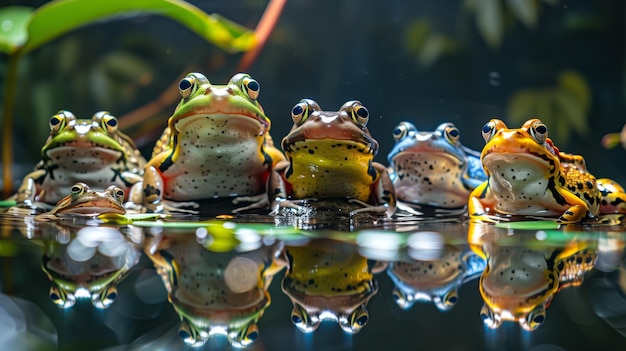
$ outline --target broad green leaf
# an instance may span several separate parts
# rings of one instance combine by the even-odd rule
[[[527,119],[535,114],[535,107],[536,95],[535,91],[528,89],[522,89],[514,93],[509,100],[507,106],[507,115],[509,120],[517,125],[521,125]]]
[[[506,0],[508,7],[515,17],[527,27],[529,28],[533,28],[536,26],[538,19],[538,0]]]
[[[572,129],[580,135],[586,135],[588,131],[586,118],[587,114],[581,105],[581,101],[568,91],[561,89],[556,89],[554,94],[556,106],[558,110],[556,117],[563,121],[569,135]]]
[[[589,111],[591,104],[591,94],[589,86],[585,78],[580,74],[576,72],[572,71],[565,71],[561,72],[557,78],[557,83],[560,88],[571,93],[579,102],[580,106],[583,110],[585,112]]]
[[[0,51],[10,54],[16,51],[19,47],[23,45],[27,38],[27,25],[33,11],[33,9],[29,7],[12,6],[0,9]]]
[[[476,0],[474,7],[478,29],[481,34],[490,48],[499,48],[502,40],[504,29],[502,15],[501,0]]]
[[[255,45],[254,33],[247,29],[216,15],[208,15],[196,7],[183,1],[175,0],[114,0],[98,1],[96,5],[93,0],[60,0],[47,3],[34,11],[28,27],[29,37],[23,48],[24,52],[30,51],[67,32],[89,23],[122,14],[135,13],[151,13],[166,16],[179,22],[206,40],[227,51],[245,51],[250,49]]]
[[[437,59],[443,55],[446,47],[446,38],[441,35],[434,34],[429,36],[428,36],[421,49],[418,53],[418,61],[421,67],[430,67]]]
[[[430,25],[429,21],[425,20],[417,20],[410,22],[406,28],[404,38],[404,46],[407,52],[414,54],[418,53],[423,46],[425,41],[430,33]]]

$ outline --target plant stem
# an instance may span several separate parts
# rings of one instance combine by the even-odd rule
[[[18,65],[21,52],[17,51],[9,55],[7,74],[4,86],[4,102],[2,116],[2,151],[3,185],[3,197],[9,196],[13,189],[12,167],[13,163],[13,114],[15,103],[17,85]]]

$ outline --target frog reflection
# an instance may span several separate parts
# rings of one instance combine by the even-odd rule
[[[592,242],[572,241],[563,245],[552,245],[537,240],[528,233],[506,236],[506,243],[499,240],[498,228],[484,223],[473,223],[470,227],[470,241],[476,244],[473,248],[487,259],[487,265],[480,278],[479,289],[484,301],[480,314],[486,326],[493,329],[498,328],[504,320],[518,322],[523,329],[531,331],[541,326],[546,321],[546,311],[557,292],[564,288],[581,284],[585,273],[593,268],[597,257],[597,250]]]
[[[416,301],[432,301],[439,310],[446,311],[455,306],[458,301],[458,292],[461,286],[467,282],[478,277],[485,267],[486,261],[471,250],[467,244],[454,239],[460,235],[465,235],[465,233],[446,233],[421,231],[413,234],[409,237],[410,246],[407,259],[390,262],[386,271],[395,285],[392,295],[396,303],[403,309],[410,309]]]
[[[118,229],[110,227],[84,227],[80,229],[64,225],[57,224],[46,228],[43,235],[45,249],[42,261],[42,268],[52,283],[49,294],[50,299],[58,306],[62,308],[70,308],[75,304],[77,299],[85,298],[90,299],[94,307],[101,309],[109,307],[118,296],[117,286],[139,260],[142,237],[141,233],[132,232],[127,235],[122,234]]]
[[[252,247],[245,247],[234,238],[215,240],[211,247],[207,248],[198,242],[204,236],[191,232],[169,232],[147,240],[145,251],[154,264],[168,292],[168,299],[181,319],[179,335],[185,343],[194,346],[201,346],[211,337],[217,334],[226,336],[233,347],[243,347],[251,344],[259,335],[257,323],[270,303],[269,286],[274,275],[284,267],[282,261],[276,259],[279,254],[281,245],[278,241],[267,245],[259,241]],[[205,233],[202,228],[198,233]]]
[[[301,246],[285,246],[284,252],[289,265],[282,282],[282,289],[290,298],[293,304],[291,319],[294,325],[303,332],[307,333],[315,331],[323,320],[335,320],[346,333],[357,333],[368,323],[369,316],[366,306],[370,299],[376,294],[378,287],[367,259],[359,255],[355,246],[347,243],[339,242],[328,239],[314,239]]]

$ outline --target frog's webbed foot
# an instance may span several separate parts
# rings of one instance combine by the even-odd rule
[[[588,209],[582,206],[575,205],[569,208],[558,218],[558,222],[563,224],[576,223],[580,222],[588,216]],[[594,218],[596,216],[590,216]]]
[[[52,210],[53,206],[46,203],[33,201],[29,200],[24,200],[26,201],[16,203],[18,204],[9,208],[8,213],[17,215],[22,216],[27,215],[31,215]]]
[[[250,202],[250,204],[245,206],[233,209],[231,213],[237,213],[253,209],[266,209],[269,205],[269,201],[266,193],[262,193],[254,196],[245,196],[235,197],[232,201],[234,205],[244,202]]]
[[[388,204],[376,205],[372,205],[357,199],[349,198],[348,201],[350,203],[355,203],[364,207],[350,211],[350,216],[352,217],[360,213],[367,213],[384,214],[388,217],[392,216],[394,211],[390,208]]]

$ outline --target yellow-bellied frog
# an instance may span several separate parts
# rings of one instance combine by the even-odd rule
[[[493,222],[493,215],[515,215],[554,218],[563,223],[579,222],[589,218],[596,218],[600,212],[602,194],[597,186],[595,177],[587,171],[582,156],[561,153],[548,137],[548,127],[538,119],[529,119],[518,129],[509,129],[501,120],[492,119],[484,126],[482,131],[486,144],[481,154],[481,161],[489,179],[471,192],[468,204],[468,211],[471,218]],[[623,193],[611,195],[626,198]]]
[[[282,141],[282,147],[288,160],[277,164],[271,175],[268,192],[272,201],[272,207],[275,212],[281,207],[297,208],[298,200],[334,198],[349,199],[360,203],[366,207],[358,210],[385,212],[390,217],[395,209],[395,193],[386,168],[373,160],[378,150],[378,143],[371,135],[366,126],[369,119],[369,111],[358,101],[348,101],[337,111],[323,111],[314,100],[304,99],[293,107],[291,112],[294,124],[290,132]]]
[[[69,195],[59,201],[53,209],[46,213],[35,216],[37,220],[57,219],[64,216],[96,216],[101,214],[110,213],[122,215],[126,213],[124,206],[125,191],[114,185],[109,186],[103,191],[93,191],[87,184],[79,182],[73,185]]]
[[[152,156],[145,169],[142,189],[134,189],[131,197],[135,203],[142,203],[150,211],[175,211],[184,207],[198,207],[196,201],[204,199],[234,197],[234,202],[253,202],[247,206],[239,207],[235,212],[253,208],[267,207],[266,182],[272,166],[285,157],[274,147],[269,133],[270,121],[257,100],[260,92],[260,84],[246,73],[235,74],[226,85],[214,85],[201,73],[191,73],[179,82],[179,89],[182,99],[169,119],[168,125],[159,141],[155,145]]]
[[[95,308],[102,309],[109,307],[118,297],[117,285],[137,263],[141,255],[140,249],[142,244],[143,234],[138,228],[131,228],[128,233],[122,234],[117,228],[102,226],[86,226],[79,229],[72,226],[58,224],[46,228],[43,237],[45,247],[41,267],[52,283],[49,293],[49,297],[59,308],[71,308],[79,299],[89,299]]]
[[[318,328],[320,323],[325,320],[336,321],[346,333],[357,333],[365,326],[369,319],[369,314],[366,307],[369,301],[376,293],[378,289],[378,285],[372,274],[370,263],[367,259],[359,254],[355,246],[349,243],[340,242],[328,239],[314,239],[302,245],[290,245],[284,247],[284,254],[288,262],[288,268],[282,282],[282,289],[290,298],[294,306],[291,315],[291,320],[296,327],[303,332],[312,332]]]
[[[471,250],[467,244],[452,243],[450,239],[454,239],[457,233],[446,233],[426,231],[421,231],[412,234],[408,237],[409,247],[408,258],[390,262],[387,269],[387,273],[395,284],[392,295],[396,303],[403,309],[410,309],[416,301],[431,302],[441,311],[446,311],[454,307],[458,301],[458,291],[463,284],[478,277],[485,267],[486,261]]]
[[[477,238],[471,240],[477,242],[471,248],[487,260],[487,264],[480,278],[479,287],[484,303],[480,313],[485,325],[490,328],[497,328],[505,321],[518,322],[523,329],[531,331],[536,329],[546,321],[546,311],[557,292],[566,287],[580,285],[584,279],[584,275],[594,267],[597,256],[597,247],[593,241],[584,241],[576,238],[568,243],[553,243],[536,240],[533,236],[529,237],[527,233],[517,233],[513,235],[504,228],[501,234],[493,233],[494,228],[492,224],[471,222],[469,236]],[[489,238],[481,241],[477,232],[482,232],[483,238]],[[506,238],[506,242],[499,239]]]
[[[429,206],[448,209],[465,209],[471,191],[487,179],[480,161],[480,153],[463,146],[460,141],[460,130],[452,123],[442,123],[432,132],[420,131],[411,123],[406,121],[401,123],[393,130],[393,135],[396,142],[388,157],[391,177],[399,203],[403,203]]]
[[[150,239],[145,246],[145,251],[153,263],[168,293],[168,299],[181,320],[179,335],[188,345],[200,346],[216,335],[225,336],[233,347],[244,347],[255,341],[259,335],[257,324],[270,303],[269,286],[274,275],[284,267],[284,262],[279,259],[281,243],[277,241],[267,245],[260,241],[245,240],[247,245],[213,245],[207,248],[205,243],[228,238],[217,239],[202,229],[195,232],[166,230],[160,235]]]
[[[50,118],[50,136],[41,151],[42,159],[33,171],[25,177],[15,197],[18,207],[40,208],[49,209],[68,194],[77,182],[88,184],[93,190],[100,191],[113,184],[126,191],[131,185],[141,180],[140,174],[145,162],[132,140],[118,129],[118,119],[105,111],[95,113],[91,119],[77,119],[70,111],[60,111]]]

